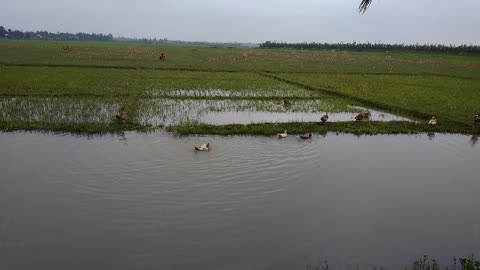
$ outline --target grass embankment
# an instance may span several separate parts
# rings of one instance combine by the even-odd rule
[[[34,121],[0,121],[0,130],[6,132],[21,130],[32,131],[45,131],[62,132],[81,133],[92,134],[113,133],[121,131],[148,131],[152,130],[150,127],[136,123],[127,121],[128,122],[123,122],[113,121],[108,123],[96,122],[56,122]]]
[[[230,135],[235,134],[245,135],[249,134],[256,135],[273,135],[287,130],[289,134],[302,134],[310,132],[324,134],[328,132],[336,132],[349,133],[358,135],[391,134],[411,134],[429,132],[458,133],[469,134],[474,133],[476,134],[480,132],[480,125],[466,127],[468,126],[460,127],[455,125],[443,124],[432,128],[423,123],[418,123],[399,121],[382,122],[376,121],[368,121],[364,122],[341,122],[321,124],[317,122],[302,122],[280,123],[265,123],[241,125],[240,124],[226,125],[209,125],[203,124],[183,125],[167,127],[167,130],[181,135],[196,134]]]

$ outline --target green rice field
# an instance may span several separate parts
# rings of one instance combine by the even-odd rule
[[[420,53],[380,53],[333,51],[285,50],[148,45],[114,42],[22,41],[0,40],[0,130],[43,130],[96,133],[124,130],[149,130],[163,128],[181,134],[201,133],[230,134],[272,134],[286,128],[299,133],[313,131],[320,132],[333,131],[360,134],[433,132],[479,133],[478,124],[473,124],[473,115],[480,112],[480,56]],[[376,116],[367,122],[354,123],[355,114],[369,110]],[[127,121],[118,121],[114,115],[124,106],[128,113]],[[320,126],[319,117],[327,112],[331,115],[329,123]],[[436,115],[440,123],[432,128],[426,124],[432,115]],[[167,53],[165,61],[158,60],[161,52]]]

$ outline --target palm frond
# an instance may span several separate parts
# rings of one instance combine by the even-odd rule
[[[363,13],[367,10],[370,5],[372,1],[373,0],[362,0],[360,4],[358,9],[359,13]]]

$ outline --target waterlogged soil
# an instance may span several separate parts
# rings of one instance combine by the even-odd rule
[[[478,164],[480,157],[478,138],[460,135],[437,135],[357,136],[331,133],[304,141],[293,135],[281,140],[274,136],[176,136],[160,132],[146,134],[133,132],[102,136],[72,136],[58,133],[0,133],[0,269],[114,269],[119,270],[142,269],[229,269],[278,270],[303,269],[328,261],[330,269],[372,269],[375,265],[395,270],[409,267],[413,260],[427,254],[436,259],[442,269],[452,262],[452,258],[480,252],[480,232]],[[210,142],[210,152],[194,152],[193,146]]]

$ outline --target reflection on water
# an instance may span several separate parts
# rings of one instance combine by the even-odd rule
[[[315,135],[308,143],[293,136],[280,140],[273,136],[196,136],[178,137],[159,132],[147,134],[128,132],[123,134],[91,137],[29,133],[0,133],[0,169],[2,173],[0,184],[0,269],[303,269],[305,265],[327,260],[332,269],[348,269],[353,264],[363,268],[374,265],[400,268],[426,253],[436,257],[441,265],[451,262],[451,258],[480,252],[480,205],[478,173],[479,148],[470,144],[470,136],[436,134],[432,141],[424,135],[374,136],[355,136],[331,133],[323,136]],[[192,146],[209,142],[212,147],[209,152],[195,152]]]
[[[478,134],[473,134],[470,141],[471,144],[474,145],[477,143],[478,139]]]

